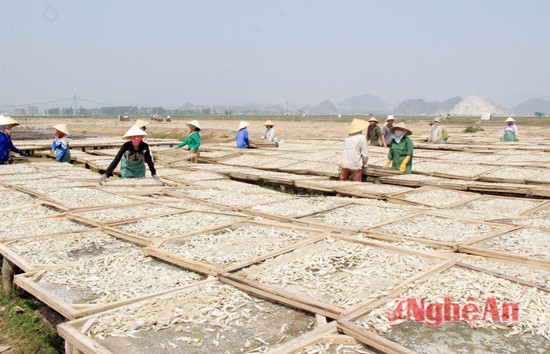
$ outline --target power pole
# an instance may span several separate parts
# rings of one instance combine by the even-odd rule
[[[75,112],[75,116],[78,117],[77,104],[76,94],[74,94],[74,102]]]

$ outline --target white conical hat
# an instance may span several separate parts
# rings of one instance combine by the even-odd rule
[[[348,134],[353,134],[359,132],[360,132],[365,129],[369,126],[369,123],[367,121],[359,119],[353,119],[353,120],[348,130]]]
[[[124,134],[123,138],[129,137],[142,136],[147,136],[148,134],[144,131],[134,125]]]
[[[0,115],[0,126],[7,125],[20,125],[19,123],[12,118],[8,116]]]
[[[511,118],[513,117],[508,117],[505,122],[515,122],[515,119]]]
[[[134,126],[139,127],[137,128],[141,128],[146,126],[151,123],[149,122],[141,119],[137,119],[135,123],[134,122]]]
[[[66,134],[68,137],[70,134],[70,133],[66,125],[67,124],[58,124],[54,126],[53,127],[53,128],[61,132]]]
[[[189,126],[192,126],[197,128],[200,129],[201,129],[201,128],[197,120],[195,120],[185,123]]]
[[[249,124],[249,123],[244,121],[240,121],[239,127],[238,130],[240,130],[247,127]]]

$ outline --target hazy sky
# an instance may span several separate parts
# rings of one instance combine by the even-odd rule
[[[377,96],[391,104],[409,98],[422,98],[427,101],[440,101],[454,96],[481,95],[509,108],[528,98],[550,99],[550,1],[465,0],[437,1],[332,0],[324,1],[276,0],[227,1],[51,0],[0,0],[0,110],[12,110],[15,106],[77,97],[114,105],[161,106],[172,109],[187,103],[228,105],[246,102],[316,104],[325,99],[337,103],[345,99],[366,93]],[[91,103],[79,102],[84,107],[98,106]]]

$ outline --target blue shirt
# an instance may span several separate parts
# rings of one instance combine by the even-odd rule
[[[65,135],[63,138],[60,138],[56,137],[53,142],[51,148],[54,152],[57,148],[60,148],[60,152],[56,157],[57,160],[61,160],[66,153],[69,146],[68,139]]]
[[[21,151],[12,144],[11,138],[8,134],[4,132],[0,132],[0,160],[5,161],[9,159],[9,150],[19,153]]]
[[[237,132],[236,139],[237,143],[237,147],[242,149],[246,149],[248,146],[249,145],[248,132],[246,128],[243,128]]]

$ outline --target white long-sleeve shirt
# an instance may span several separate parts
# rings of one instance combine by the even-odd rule
[[[363,165],[367,163],[368,159],[368,146],[366,138],[361,132],[356,133],[348,135],[344,142],[344,149],[341,167],[346,168],[352,170],[358,170],[363,168]]]

